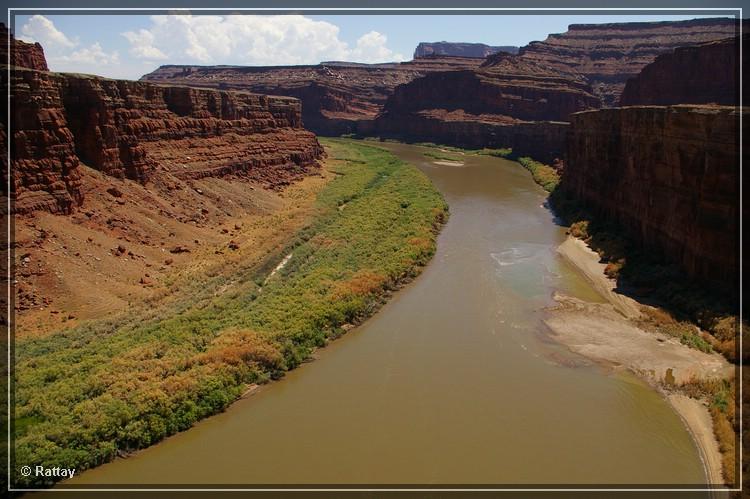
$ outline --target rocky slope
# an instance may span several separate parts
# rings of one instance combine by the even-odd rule
[[[621,106],[640,105],[667,105],[681,103],[736,105],[739,101],[739,48],[738,37],[693,46],[677,48],[672,52],[658,56],[655,61],[644,68],[639,75],[628,80],[620,100]],[[746,34],[743,38],[743,65],[748,64],[749,39]]]
[[[572,115],[565,170],[560,187],[599,213],[617,222],[645,247],[679,263],[690,276],[720,286],[737,281],[738,272],[739,162],[737,142],[738,112],[735,107],[680,105],[667,107],[641,106],[582,112]]]
[[[19,214],[41,209],[66,213],[82,201],[78,169],[79,161],[112,177],[133,179],[142,183],[165,173],[183,179],[211,176],[237,175],[260,182],[271,188],[283,186],[304,174],[323,153],[314,135],[301,127],[300,102],[295,99],[236,92],[161,86],[141,82],[121,81],[87,76],[22,70],[12,73],[13,102],[12,107],[13,140],[11,169],[14,173],[15,208]]]
[[[581,77],[508,54],[499,53],[489,57],[477,70],[469,70],[433,73],[396,88],[374,125],[375,133],[379,135],[437,142],[469,147],[512,147],[517,154],[530,154],[538,159],[547,161],[560,156],[564,149],[565,123],[570,113],[599,107],[599,100],[591,93],[591,89]]]
[[[484,58],[498,52],[505,52],[515,54],[519,51],[517,46],[491,46],[481,43],[461,43],[440,41],[442,42],[423,42],[419,43],[413,55],[414,59],[430,56],[450,56],[471,57]]]
[[[302,116],[305,127],[321,135],[337,135],[356,132],[360,122],[374,119],[395,87],[430,72],[477,67],[483,60],[474,58],[448,57],[425,57],[408,63],[378,64],[373,65],[332,62],[309,66],[239,67],[215,66],[162,66],[153,72],[142,77],[143,81],[226,89],[231,89],[295,97],[302,100]]]
[[[11,65],[33,69],[47,71],[48,69],[42,46],[38,43],[28,43],[15,39],[3,23],[0,23],[0,64],[8,64],[8,37],[10,37]]]
[[[552,34],[544,41],[532,42],[518,51],[521,57],[563,70],[576,72],[588,78],[595,92],[608,107],[616,104],[628,78],[635,77],[643,67],[650,63],[660,54],[671,51],[678,47],[728,38],[736,35],[737,24],[733,18],[714,18],[683,21],[570,25],[567,32],[560,34]]]

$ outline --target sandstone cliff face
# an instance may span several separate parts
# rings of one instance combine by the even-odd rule
[[[0,64],[8,64],[8,37],[10,37],[11,65],[44,71],[48,71],[48,68],[42,46],[38,43],[28,43],[15,39],[3,23],[0,23]]]
[[[422,42],[418,44],[413,56],[415,59],[430,56],[454,56],[484,58],[498,52],[504,52],[514,54],[518,53],[518,47],[514,46],[491,46],[481,43],[466,43],[444,42]]]
[[[112,80],[88,76],[17,70],[12,73],[12,165],[17,213],[39,210],[67,213],[84,198],[79,188],[79,161],[111,177],[131,179],[143,183],[165,173],[181,179],[234,175],[257,181],[269,188],[278,188],[303,175],[324,152],[314,135],[302,128],[300,102],[295,99],[236,92],[161,86],[140,82]]]
[[[646,66],[639,75],[628,80],[620,100],[621,106],[640,105],[667,105],[681,103],[739,105],[739,38],[729,39],[676,49],[672,52],[658,56],[654,62]],[[749,37],[743,36],[743,65],[748,63]]]
[[[560,70],[576,72],[588,78],[595,92],[607,106],[616,105],[627,79],[635,76],[661,53],[670,52],[677,47],[734,37],[738,26],[734,19],[724,18],[684,20],[683,21],[571,25],[566,33],[550,35],[544,42],[533,42],[519,50],[519,55],[527,59],[554,67]]]
[[[476,67],[482,63],[482,59],[454,57],[427,57],[407,63],[373,64],[374,65],[332,62],[311,66],[242,67],[162,66],[153,72],[142,77],[143,81],[160,82],[214,88],[242,90],[261,93],[295,97],[302,100],[302,116],[305,127],[321,135],[337,135],[356,132],[360,122],[374,119],[396,86],[410,81],[429,72]]]
[[[509,54],[498,53],[488,58],[479,69],[433,73],[396,88],[374,125],[374,134],[399,137],[409,140],[423,140],[469,147],[512,147],[517,154],[530,155],[540,160],[548,161],[561,156],[564,150],[565,124],[559,122],[566,121],[570,114],[582,110],[599,107],[599,101],[584,80],[575,75],[561,72]]]
[[[739,159],[736,137],[739,117],[734,107],[685,105],[668,107],[643,106],[583,112],[572,115],[566,164],[561,187],[604,216],[616,221],[645,247],[678,263],[693,277],[720,285],[738,281]]]

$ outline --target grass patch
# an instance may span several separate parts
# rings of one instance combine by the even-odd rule
[[[450,154],[440,151],[435,151],[430,150],[423,152],[423,156],[437,160],[449,161],[456,162],[462,162],[463,158],[459,155],[454,154]]]
[[[517,160],[523,167],[530,171],[535,182],[538,184],[548,192],[554,191],[560,182],[560,176],[552,167],[536,161],[529,157],[521,157]]]
[[[347,140],[320,139],[328,148],[337,174],[317,196],[316,214],[310,223],[262,261],[233,277],[236,282],[226,292],[179,300],[179,307],[133,312],[131,320],[93,322],[46,337],[19,341],[16,346],[15,467],[38,465],[70,467],[82,470],[110,460],[119,452],[146,447],[171,434],[188,428],[200,419],[224,409],[242,393],[248,383],[261,383],[278,378],[310,356],[311,352],[344,331],[343,325],[359,323],[376,311],[390,292],[418,274],[434,253],[436,233],[447,216],[447,205],[423,173],[383,150]],[[44,486],[52,483],[18,474],[13,483],[18,486]],[[291,252],[291,260],[267,283],[266,276]]]

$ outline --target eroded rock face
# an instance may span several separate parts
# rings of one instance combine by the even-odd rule
[[[447,42],[444,41],[440,42],[422,42],[418,44],[413,56],[415,59],[430,56],[454,56],[484,58],[498,52],[504,52],[514,54],[518,53],[518,47],[514,46],[491,46],[481,43],[467,43]]]
[[[640,105],[667,105],[681,103],[739,105],[739,37],[727,39],[688,47],[677,48],[672,52],[658,56],[654,62],[646,66],[639,75],[628,80],[620,100],[621,106]],[[746,34],[743,38],[743,64],[748,64],[747,52],[750,48],[749,38]]]
[[[583,112],[572,115],[566,164],[561,187],[602,215],[616,221],[646,248],[680,264],[690,276],[726,288],[738,280],[739,157],[737,143],[738,112],[735,107],[681,105],[677,106],[642,106]]]
[[[237,92],[162,86],[140,82],[113,80],[90,76],[17,70],[12,72],[12,169],[16,199],[15,212],[22,213],[38,210],[67,213],[84,198],[79,188],[79,161],[112,177],[132,179],[144,184],[155,176],[166,174],[185,179],[234,175],[257,181],[269,188],[279,188],[304,175],[324,153],[314,134],[301,128],[301,105],[296,99]]]
[[[499,53],[489,57],[478,69],[432,73],[397,88],[374,125],[375,134],[444,143],[468,147],[512,147],[517,154],[530,154],[539,160],[548,161],[560,156],[564,150],[565,123],[571,113],[599,107],[599,100],[594,96],[585,80],[574,74],[566,73],[508,54]]]
[[[360,122],[375,119],[395,87],[430,72],[477,67],[482,63],[482,59],[454,57],[426,57],[408,63],[374,64],[363,64],[331,62],[308,66],[240,67],[212,66],[162,66],[153,72],[142,77],[143,81],[159,82],[204,87],[241,90],[269,94],[295,97],[302,100],[302,116],[305,127],[320,135],[337,135],[356,132]]]
[[[11,65],[44,71],[48,71],[48,67],[42,46],[38,43],[28,43],[15,39],[3,23],[0,23],[0,64],[8,64],[8,37],[10,36]]]
[[[683,21],[570,25],[567,32],[560,34],[552,34],[544,41],[535,41],[520,49],[519,54],[524,58],[554,67],[560,70],[577,72],[588,78],[595,92],[606,106],[616,105],[628,78],[634,77],[660,54],[670,52],[678,47],[735,37],[738,26],[733,18],[715,18]]]

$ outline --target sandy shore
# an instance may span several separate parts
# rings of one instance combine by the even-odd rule
[[[615,283],[604,274],[604,264],[600,263],[598,255],[579,240],[569,237],[558,249],[560,255],[581,271],[609,303],[591,303],[557,293],[553,296],[557,304],[550,308],[544,321],[551,332],[552,337],[576,353],[619,369],[627,369],[647,381],[664,395],[683,420],[699,448],[709,483],[722,484],[721,456],[709,412],[703,403],[680,394],[669,392],[669,386],[687,381],[693,378],[728,378],[734,374],[734,367],[717,353],[708,354],[685,346],[672,336],[644,331],[633,320],[641,315],[639,302],[615,292]]]

